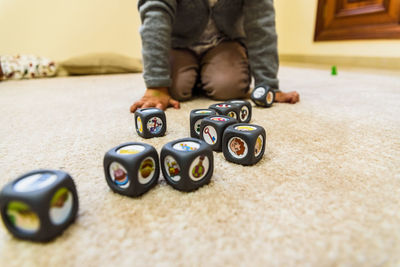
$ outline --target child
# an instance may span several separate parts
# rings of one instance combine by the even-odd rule
[[[179,108],[179,101],[189,100],[197,83],[200,82],[201,89],[209,97],[216,100],[224,100],[247,97],[252,76],[255,80],[255,85],[268,85],[276,91],[276,102],[295,103],[299,101],[299,95],[296,91],[285,93],[280,91],[277,76],[279,64],[277,50],[277,36],[275,30],[275,14],[272,0],[139,0],[138,6],[142,24],[140,30],[142,41],[142,51],[144,67],[143,75],[147,89],[143,97],[132,105],[130,109],[133,113],[137,108],[156,107],[164,110],[169,107]]]

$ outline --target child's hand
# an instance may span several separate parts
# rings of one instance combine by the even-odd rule
[[[171,106],[176,109],[180,109],[180,103],[172,98],[169,94],[168,92],[168,88],[148,88],[147,89],[143,97],[138,101],[133,104],[130,108],[130,112],[134,113],[138,108],[142,108],[155,107],[164,110]]]
[[[275,95],[275,102],[283,103],[287,103],[294,104],[300,101],[300,97],[298,92],[294,91],[290,92],[277,92]]]

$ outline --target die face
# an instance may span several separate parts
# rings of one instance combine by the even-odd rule
[[[161,159],[162,171],[167,183],[174,187],[176,189],[187,192],[195,190],[205,184],[209,183],[210,180],[213,173],[213,156],[211,148],[203,141],[192,138],[184,138],[168,143],[162,148],[161,155]]]
[[[233,118],[238,119],[240,115],[240,108],[236,105],[223,102],[225,103],[220,103],[214,104],[209,106],[209,109],[212,109],[216,111],[217,113],[217,115],[221,115],[228,116]]]
[[[138,135],[144,138],[150,138],[164,136],[166,131],[166,119],[164,111],[157,108],[146,108],[144,109],[140,109],[135,112],[135,121],[136,131]]]
[[[78,208],[78,198],[75,185],[72,179],[69,175],[62,171],[44,170],[40,170],[25,174],[8,185],[2,191],[0,200],[2,217],[6,226],[11,233],[18,238],[36,241],[48,241],[61,234],[74,220],[76,216]]]
[[[236,119],[226,116],[211,116],[204,119],[201,124],[200,133],[200,139],[204,140],[208,144],[211,146],[214,151],[222,151],[222,139],[224,130],[230,125],[237,123]]]
[[[204,118],[209,116],[216,115],[216,111],[215,110],[207,109],[194,109],[196,110],[192,110],[190,114],[190,136],[194,138],[200,139],[200,129],[201,123]]]
[[[225,132],[223,140],[223,151],[225,158],[229,161],[240,164],[245,165],[252,165],[258,162],[262,157],[264,153],[265,149],[265,130],[260,126],[253,125],[249,124],[235,124],[237,125],[230,126]]]
[[[252,107],[250,102],[245,100],[240,100],[229,100],[228,103],[233,104],[238,106],[240,110],[238,118],[238,121],[241,122],[247,123],[251,121],[252,115]]]
[[[275,99],[275,92],[268,86],[260,86],[256,88],[252,91],[251,98],[253,100],[256,105],[261,106],[268,107],[272,106],[273,103]]]
[[[133,197],[139,196],[152,188],[157,183],[159,175],[159,164],[157,151],[150,145],[142,143],[125,143],[114,148],[107,152],[104,158],[104,170],[107,183],[114,192]]]

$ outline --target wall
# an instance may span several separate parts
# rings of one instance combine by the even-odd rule
[[[0,54],[7,54],[28,53],[49,57],[56,60],[61,60],[73,56],[94,52],[114,52],[134,57],[140,57],[140,41],[138,31],[140,23],[136,6],[138,1],[130,0],[119,0],[115,1],[103,0],[41,0],[37,1],[17,0],[0,0],[0,42]]]
[[[43,0],[37,1],[15,0],[0,0],[0,37],[0,54],[30,53],[50,57],[56,60],[61,60],[73,56],[94,52],[114,52],[134,57],[140,57],[140,39],[138,31],[140,23],[136,6],[138,1],[128,0],[109,1],[105,0]],[[367,41],[313,42],[317,0],[275,0],[277,16],[277,29],[279,36],[279,50],[282,55],[317,55],[387,57],[400,57],[400,40],[395,41],[383,40]]]
[[[318,55],[343,56],[370,57],[396,57],[400,58],[400,40],[343,41],[327,42],[313,42],[315,24],[316,18],[317,0],[303,0],[299,1],[289,0],[275,0],[277,23],[277,29],[279,37],[279,50],[280,54],[285,55],[289,54],[296,55],[309,55],[313,56]]]

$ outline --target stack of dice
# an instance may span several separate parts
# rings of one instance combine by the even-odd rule
[[[264,128],[261,126],[249,123],[252,116],[252,107],[249,101],[243,100],[231,100],[226,102],[210,105],[208,109],[200,109],[192,110],[190,114],[190,128],[191,136],[203,140],[211,146],[213,150],[218,152],[222,151],[226,159],[231,162],[244,165],[252,165],[260,161],[264,154],[266,134]]]

